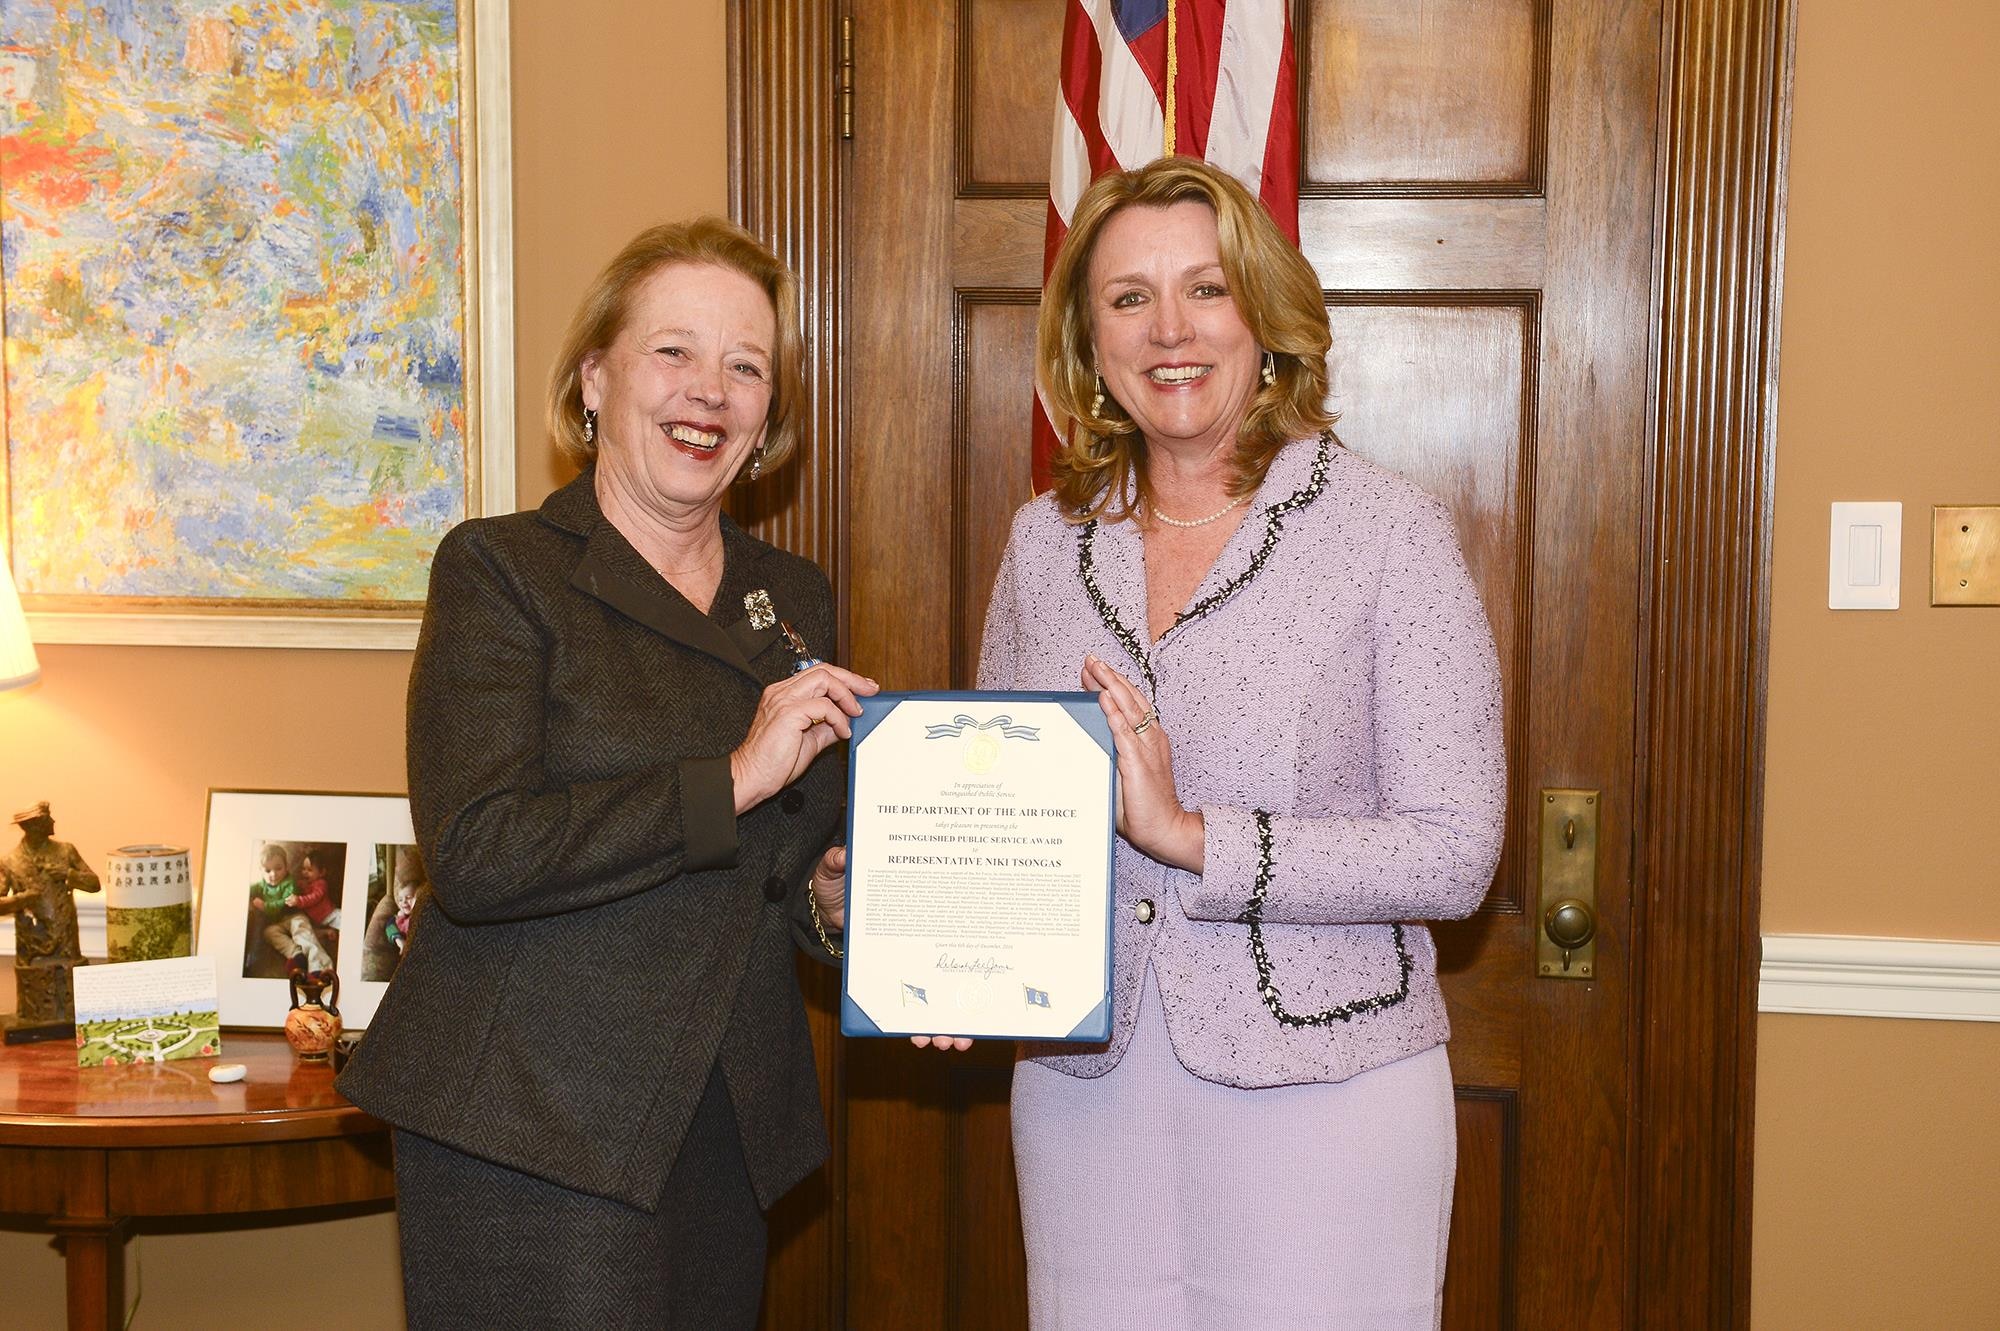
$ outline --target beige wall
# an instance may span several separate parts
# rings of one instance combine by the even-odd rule
[[[725,0],[513,0],[514,173],[516,260],[518,493],[527,508],[573,474],[559,465],[544,442],[543,399],[549,365],[583,287],[622,244],[652,222],[728,210]]]
[[[366,790],[403,790],[403,702],[408,653],[52,646],[42,648],[43,683],[0,698],[0,811],[48,797],[60,822],[58,832],[101,868],[106,849],[142,839],[200,846],[207,788],[217,786]],[[557,341],[581,288],[624,239],[653,220],[727,210],[725,0],[512,0],[518,493],[531,506],[567,477],[549,455],[540,423],[542,386]],[[134,1329],[271,1325],[274,1317],[352,1329],[401,1325],[393,1216],[377,1215],[274,1229],[144,1234],[136,1246],[146,1288]],[[24,1327],[61,1325],[62,1262],[45,1236],[0,1229],[1,1323]],[[274,1303],[274,1286],[245,1275],[309,1261],[320,1274]],[[338,1317],[324,1316],[328,1299],[338,1299]]]
[[[1987,0],[1927,0],[1889,8],[1869,0],[1802,0],[1800,18],[1785,277],[1764,858],[1764,932],[1998,940],[2000,927],[2000,608],[1930,608],[1929,507],[1936,504],[2000,502],[2000,266],[1992,237],[2000,206],[2000,7]],[[2000,1231],[1991,1214],[2000,1183],[2000,1025],[1767,1015],[1760,1023],[1752,1312],[1758,1329],[2000,1325]],[[1825,608],[1829,502],[1898,499],[1904,504],[1902,610],[1836,613]]]
[[[1929,610],[1926,511],[1935,502],[2000,502],[1999,275],[1989,232],[2000,205],[2000,102],[1984,74],[2000,62],[2000,11],[1984,0],[1932,0],[1890,12],[1864,0],[1803,0],[1788,237],[1765,861],[1765,930],[2000,939],[2000,689],[2000,610]],[[1772,1016],[1761,1028],[1754,1310],[1759,1328],[2000,1325],[1990,1198],[2000,1191],[1993,1105],[2000,1102],[2000,1026]],[[133,838],[200,842],[204,790],[213,784],[399,790],[405,654],[45,647],[43,685],[0,699],[0,809],[50,797],[70,838],[92,857]],[[614,246],[647,221],[725,207],[723,0],[513,0],[520,497],[531,505],[563,478],[541,445],[539,384],[575,293]],[[302,1252],[338,1271],[343,1327],[395,1324],[393,1218],[374,1216],[281,1229],[144,1236],[145,1296],[136,1328],[261,1324],[270,1308],[262,1288],[228,1275]],[[1887,498],[1906,503],[1904,610],[1892,614],[1832,613],[1823,608],[1827,502]],[[0,1230],[0,1268],[12,1323],[51,1326],[59,1320],[61,1263],[45,1238]]]
[[[1752,1312],[1755,1331],[1886,1331],[1903,1328],[2000,1328],[2000,1294],[1994,1273],[2000,1254],[1992,1200],[2000,1194],[2000,1153],[1993,1140],[2000,1095],[2000,1056],[1993,1024],[1809,1016],[1766,1016],[1760,1028]]]

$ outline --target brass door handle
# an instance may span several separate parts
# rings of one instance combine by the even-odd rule
[[[1536,974],[1546,979],[1590,981],[1595,977],[1597,851],[1603,803],[1599,789],[1546,788],[1540,792],[1539,936],[1535,940]]]
[[[1572,951],[1583,946],[1594,938],[1596,930],[1595,914],[1590,905],[1575,898],[1564,898],[1552,904],[1544,915],[1544,929],[1550,941],[1565,951]]]

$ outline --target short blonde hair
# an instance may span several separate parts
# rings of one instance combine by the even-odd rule
[[[607,350],[626,322],[636,289],[659,269],[677,263],[713,265],[739,273],[758,285],[772,301],[777,331],[763,458],[764,472],[783,462],[795,448],[805,415],[804,354],[796,278],[780,259],[751,233],[724,218],[706,216],[683,222],[657,225],[635,236],[600,272],[579,303],[557,355],[548,390],[546,427],[554,444],[563,456],[581,468],[595,460],[598,445],[583,436],[582,366],[591,355]]]
[[[1191,157],[1166,157],[1133,171],[1104,173],[1080,197],[1046,284],[1038,318],[1036,372],[1055,413],[1072,421],[1068,439],[1052,460],[1056,494],[1063,507],[1077,518],[1104,516],[1120,521],[1133,511],[1125,496],[1148,497],[1144,451],[1135,422],[1107,398],[1103,412],[1092,409],[1097,377],[1091,345],[1093,310],[1088,271],[1095,245],[1109,219],[1130,206],[1165,207],[1188,201],[1203,203],[1216,214],[1221,262],[1237,311],[1261,347],[1273,352],[1277,382],[1258,389],[1238,435],[1230,493],[1237,498],[1254,492],[1283,444],[1321,432],[1335,419],[1325,406],[1330,330],[1317,273],[1297,248],[1284,236],[1256,198],[1230,175]]]

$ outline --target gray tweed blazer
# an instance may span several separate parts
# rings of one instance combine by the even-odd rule
[[[809,928],[804,884],[818,855],[836,837],[844,795],[844,747],[827,751],[793,787],[737,819],[727,756],[746,734],[763,687],[788,675],[796,661],[775,628],[751,628],[743,598],[759,588],[819,655],[832,657],[834,614],[827,578],[811,563],[773,548],[722,519],[726,566],[711,614],[704,616],[663,581],[600,512],[589,470],[532,512],[462,523],[439,544],[409,690],[408,767],[413,819],[434,889],[412,929],[412,944],[338,1089],[378,1118],[466,1153],[584,1192],[652,1210],[712,1068],[724,1074],[758,1200],[767,1207],[826,1157],[827,1142],[805,1015],[792,961],[795,944],[828,961]]]

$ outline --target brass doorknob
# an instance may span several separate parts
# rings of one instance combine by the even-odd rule
[[[1544,925],[1548,937],[1557,946],[1567,951],[1582,947],[1594,937],[1596,925],[1593,911],[1589,905],[1575,898],[1564,898],[1551,905],[1545,914]]]

